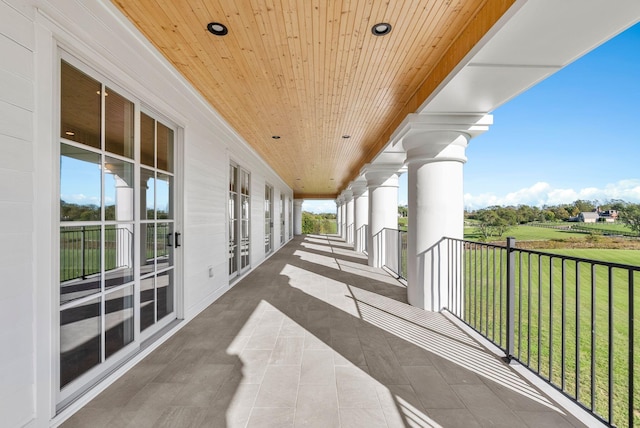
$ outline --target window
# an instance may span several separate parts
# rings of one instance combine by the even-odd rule
[[[229,241],[229,276],[234,277],[246,270],[250,265],[250,176],[248,172],[238,167],[237,165],[231,164],[229,170],[229,190],[228,211],[229,221],[228,225]]]
[[[265,254],[269,254],[273,249],[273,187],[267,184],[265,187],[264,210],[265,220]]]

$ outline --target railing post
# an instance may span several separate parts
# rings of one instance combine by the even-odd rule
[[[81,258],[81,278],[84,279],[86,278],[85,259],[85,226],[82,226],[81,231],[81,252],[80,250]]]
[[[515,243],[515,238],[509,236],[506,243],[507,247],[507,265],[506,269],[507,273],[507,299],[506,303],[507,307],[507,326],[506,349],[506,357],[509,362],[512,359],[514,350],[515,324]]]

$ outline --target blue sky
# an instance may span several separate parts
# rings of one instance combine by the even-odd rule
[[[629,29],[492,112],[495,120],[489,131],[471,141],[466,152],[468,160],[464,168],[465,208],[475,209],[493,205],[512,205],[525,204],[538,206],[572,202],[577,199],[597,200],[622,199],[629,202],[640,203],[640,23]],[[315,212],[335,212],[334,201],[304,201],[303,210]],[[405,173],[400,179],[399,204],[407,204],[407,178]]]

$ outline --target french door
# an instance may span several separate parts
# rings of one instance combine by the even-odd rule
[[[58,402],[62,403],[81,392],[139,348],[142,341],[176,318],[176,249],[181,246],[174,206],[176,201],[175,129],[148,113],[142,112],[140,104],[121,91],[75,66],[63,58],[60,65],[59,214],[59,314],[56,333],[59,339],[58,380]]]
[[[265,187],[264,212],[265,216],[265,254],[268,254],[273,251],[273,231],[274,227],[273,220],[274,222],[273,213],[273,187],[267,184]]]
[[[228,209],[229,243],[228,247],[229,255],[229,277],[232,278],[241,274],[249,268],[250,264],[250,190],[250,177],[249,172],[231,163],[229,170],[229,192]]]

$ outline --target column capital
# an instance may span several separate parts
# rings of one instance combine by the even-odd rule
[[[407,163],[419,161],[425,162],[432,161],[453,160],[466,161],[463,150],[461,155],[459,148],[447,150],[450,145],[466,146],[469,140],[487,131],[493,122],[493,116],[483,113],[466,113],[462,114],[446,113],[429,114],[409,114],[392,136],[392,145],[401,144],[407,155]]]
[[[294,206],[296,206],[301,207],[304,201],[304,199],[293,199]]]
[[[352,181],[348,187],[352,190],[354,199],[355,198],[357,198],[363,195],[367,190],[367,182],[365,178],[361,176]]]
[[[397,181],[399,172],[403,165],[389,164],[365,164],[361,170],[361,174],[365,177],[368,188],[374,187],[387,186],[398,187]]]
[[[342,197],[344,202],[347,203],[353,199],[353,194],[352,190],[347,188],[348,189],[343,190],[341,194],[341,198]]]

